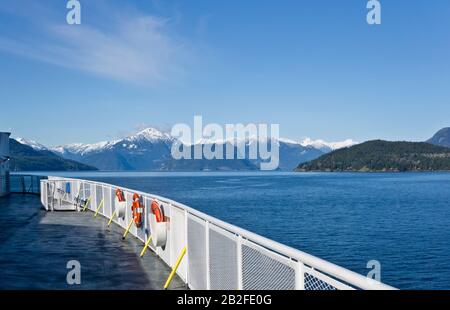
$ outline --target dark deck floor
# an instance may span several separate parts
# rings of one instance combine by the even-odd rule
[[[161,289],[170,272],[170,268],[165,264],[149,250],[143,258],[138,257],[143,245],[130,234],[124,242],[121,238],[123,230],[113,224],[107,229],[107,219],[100,217],[94,218],[91,212],[80,213],[76,212],[47,212],[42,209],[38,196],[14,194],[5,198],[0,198],[0,289]],[[66,263],[71,260],[78,260],[81,265],[81,285],[68,285],[66,281],[67,272]],[[183,282],[176,276],[171,285],[171,289],[185,289]]]

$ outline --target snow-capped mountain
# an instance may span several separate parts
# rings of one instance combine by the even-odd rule
[[[140,142],[144,141],[151,142],[159,142],[163,141],[169,143],[173,142],[174,138],[171,137],[170,134],[166,133],[154,128],[147,128],[143,130],[134,135],[128,137],[123,140],[125,140],[129,142]]]
[[[12,171],[71,171],[92,170],[96,170],[96,168],[71,160],[66,159],[54,153],[41,144],[34,141],[21,138],[15,138],[17,139],[10,138],[9,141],[11,157],[10,166]]]
[[[305,146],[310,146],[322,151],[322,152],[326,153],[342,148],[349,147],[353,145],[357,144],[359,143],[351,139],[347,139],[343,141],[335,142],[328,142],[320,139],[316,140],[312,140],[311,138],[307,137],[300,142],[301,145],[307,147]]]
[[[21,144],[29,146],[35,150],[37,151],[48,150],[48,148],[41,144],[33,140],[29,140],[24,138],[18,137],[14,139]]]
[[[200,144],[210,149],[222,148],[224,155],[226,152],[226,148],[230,147],[234,148],[233,152],[236,158],[238,154],[243,158],[246,165],[252,167],[252,170],[260,169],[261,162],[268,162],[260,157],[250,159],[249,156],[251,150],[259,150],[261,146],[265,149],[276,145],[279,150],[278,154],[273,153],[273,156],[278,156],[279,164],[279,170],[292,170],[301,163],[314,159],[324,154],[322,151],[309,146],[304,147],[298,142],[283,138],[278,139],[259,136],[250,136],[252,137],[224,139],[219,140],[203,139],[199,140],[195,145],[199,145]],[[204,164],[210,166],[210,161],[208,161]],[[234,164],[233,162],[228,160],[228,164]],[[239,160],[235,159],[234,162],[238,162]],[[224,169],[228,165],[224,164]]]
[[[232,137],[234,138],[220,139],[207,139],[203,138],[195,142],[197,143],[194,144],[223,144],[230,143],[236,145],[243,144],[262,143],[266,143],[268,139],[268,137],[262,136],[252,136],[248,137],[249,136],[242,138]],[[275,143],[296,144],[300,144],[300,143],[290,139],[284,138],[280,138],[276,139],[273,139]],[[186,143],[184,144],[191,145],[191,143],[190,143]]]
[[[123,148],[134,149],[138,149],[138,144],[147,143],[172,143],[173,139],[169,134],[165,133],[153,128],[148,128],[141,131],[136,134],[124,138],[119,140],[108,141],[104,141],[90,144],[76,143],[60,146],[54,147],[50,149],[56,153],[65,154],[75,154],[84,156],[92,153],[101,152],[119,146]]]
[[[277,144],[279,149],[279,169],[289,171],[295,169],[297,163],[303,163],[317,158],[324,154],[322,151],[310,146],[303,146],[299,143],[292,140],[280,138],[280,139],[271,142]],[[255,141],[250,141],[246,146],[246,154],[250,153],[248,150]],[[258,159],[252,161],[258,168],[262,160],[258,158]],[[263,140],[258,140],[257,143],[266,142]]]
[[[73,160],[96,167],[101,170],[137,170],[178,171],[219,170],[257,170],[263,160],[259,158],[255,159],[248,159],[249,150],[257,143],[258,149],[262,143],[267,143],[267,137],[251,137],[216,140],[206,139],[199,140],[195,145],[201,144],[202,147],[223,148],[225,153],[225,147],[233,146],[236,156],[240,151],[239,146],[244,146],[245,152],[244,159],[226,160],[188,159],[176,160],[172,158],[171,147],[176,140],[167,133],[154,128],[147,128],[137,133],[121,139],[88,144],[77,143],[48,148],[34,141],[22,139],[19,142],[35,147],[51,151],[67,159]],[[349,140],[328,143],[327,141],[306,139],[300,142],[283,138],[270,140],[279,147],[279,170],[292,170],[299,164],[316,158],[331,150],[355,144],[353,140]],[[191,149],[196,146],[190,145]]]
[[[118,140],[106,141],[90,144],[86,144],[78,143],[55,147],[50,150],[66,158],[90,164],[102,170],[160,170],[161,162],[168,159],[170,155],[170,149],[173,139],[169,134],[160,131],[154,128],[147,128],[133,135]]]
[[[92,152],[100,151],[111,147],[115,144],[114,140],[113,142],[105,141],[91,144],[76,143],[63,146],[59,146],[51,148],[52,151],[57,153],[64,154],[77,154],[84,155],[88,154]]]

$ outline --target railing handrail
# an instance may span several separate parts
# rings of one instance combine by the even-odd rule
[[[40,195],[40,180],[47,178],[47,176],[34,174],[23,174],[9,173],[9,181],[10,193],[17,194],[25,194]],[[18,187],[18,181],[21,181]]]
[[[74,178],[54,177],[49,176],[49,179],[44,181],[50,181],[54,180],[61,181],[81,181],[89,184],[105,186],[113,188],[120,188],[126,191],[134,192],[140,195],[166,203],[183,210],[227,231],[251,241],[280,254],[303,263],[328,275],[336,278],[358,288],[372,290],[376,289],[387,290],[391,290],[396,288],[366,277],[360,274],[327,261],[302,251],[262,236],[216,218],[181,203],[165,197],[128,188],[122,186],[95,181]]]

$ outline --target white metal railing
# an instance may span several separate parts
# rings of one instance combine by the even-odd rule
[[[81,200],[85,201],[91,198],[88,209],[109,218],[113,215],[115,208],[115,190],[120,187],[128,204],[124,218],[112,218],[116,224],[125,228],[132,218],[131,207],[132,195],[136,193],[142,196],[145,216],[142,227],[131,226],[130,233],[145,243],[151,235],[149,215],[151,202],[155,200],[159,203],[164,214],[169,220],[166,245],[162,247],[149,246],[168,266],[173,267],[184,247],[188,250],[177,270],[178,276],[192,289],[275,289],[303,289],[307,290],[328,289],[382,289],[386,290],[394,288],[288,246],[279,243],[217,219],[185,205],[163,197],[104,183],[68,178],[51,177],[41,181],[41,201],[47,211],[54,201],[53,192],[65,192],[68,182],[72,191],[64,196],[66,201],[75,204]],[[54,186],[59,190],[55,191]]]

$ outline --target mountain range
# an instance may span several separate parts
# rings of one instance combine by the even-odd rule
[[[69,171],[92,170],[97,170],[96,168],[88,165],[64,158],[45,148],[41,148],[40,146],[36,145],[33,147],[25,144],[14,139],[9,139],[10,149],[10,158],[11,156],[10,167],[11,171]]]
[[[176,140],[168,134],[154,128],[147,128],[133,135],[121,139],[90,144],[76,143],[49,148],[35,141],[19,138],[15,139],[20,143],[28,146],[39,152],[45,151],[50,152],[65,159],[77,162],[103,170],[110,171],[225,171],[248,170],[259,170],[262,159],[236,159],[232,160],[220,159],[209,160],[205,159],[188,159],[174,160],[171,155],[171,147]],[[279,170],[292,170],[299,164],[316,158],[326,153],[342,147],[346,147],[357,143],[350,139],[342,142],[328,143],[322,140],[312,140],[307,138],[300,142],[280,138],[271,142],[279,144]],[[198,142],[204,147],[215,148],[230,147],[230,141],[205,141]],[[255,143],[260,144],[262,139],[254,138],[248,138],[238,143],[244,143],[247,155],[250,148]],[[239,153],[236,144],[231,146],[234,150],[234,154]]]
[[[108,171],[228,171],[259,170],[262,159],[236,159],[231,160],[221,159],[188,159],[174,160],[171,155],[171,147],[176,140],[168,134],[154,128],[147,128],[133,135],[120,139],[89,144],[78,143],[52,147],[44,146],[38,142],[21,138],[12,139],[12,170],[87,170],[96,169]],[[361,143],[363,150],[374,153],[364,156],[354,151],[359,149],[357,143],[350,139],[339,142],[328,143],[322,140],[314,140],[307,138],[299,142],[281,138],[271,142],[279,145],[279,170],[291,171],[296,168],[307,171],[314,170],[340,171],[334,166],[333,156],[344,154],[346,167],[341,170],[353,170],[378,169],[397,170],[402,171],[406,169],[435,169],[436,166],[431,165],[426,156],[421,158],[422,162],[430,165],[420,166],[406,165],[391,161],[391,166],[383,167],[379,166],[380,161],[386,163],[386,154],[391,154],[398,159],[402,157],[407,158],[417,155],[418,146],[413,144],[398,144],[380,140],[372,141],[368,144]],[[220,141],[202,140],[195,145],[187,146],[193,148],[199,144],[203,147],[212,149],[232,147],[236,158],[239,151],[236,145],[244,144],[247,156],[251,147],[265,141],[260,138],[247,138],[240,141],[224,140]],[[443,128],[419,147],[423,151],[432,144],[443,147],[450,147],[450,128]],[[369,165],[361,165],[363,158],[370,159]],[[401,157],[397,152],[400,148],[405,152]],[[438,149],[428,149],[434,155]],[[372,167],[374,162],[378,162],[377,167]],[[323,166],[319,168],[318,163]]]

